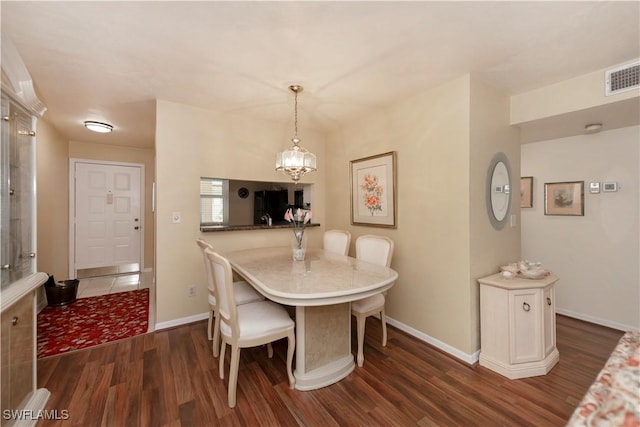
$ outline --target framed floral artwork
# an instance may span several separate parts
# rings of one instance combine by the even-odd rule
[[[521,177],[520,189],[521,199],[520,208],[533,208],[533,177]]]
[[[584,181],[577,181],[573,182],[563,182],[545,183],[545,215],[559,215],[580,216],[584,216]]]
[[[381,154],[350,161],[351,207],[351,224],[392,228],[396,228],[396,151]]]

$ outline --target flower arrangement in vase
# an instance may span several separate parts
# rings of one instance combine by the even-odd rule
[[[297,261],[300,260],[304,260],[306,249],[306,240],[304,234],[305,228],[312,218],[312,211],[310,210],[304,211],[298,208],[294,215],[291,208],[290,208],[285,211],[284,219],[290,223],[293,228],[294,238],[292,241],[292,252],[293,260]]]

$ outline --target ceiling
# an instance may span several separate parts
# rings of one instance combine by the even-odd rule
[[[142,147],[154,146],[155,100],[159,99],[280,122],[293,128],[293,94],[286,89],[293,82],[305,86],[299,97],[299,126],[303,140],[305,127],[325,132],[356,118],[467,73],[513,95],[640,57],[640,1],[494,2],[302,1],[268,2],[150,2],[23,2],[1,1],[1,36],[10,38],[30,72],[41,99],[48,109],[44,117],[70,140]],[[90,132],[81,125],[84,120],[106,121],[114,125],[114,133],[103,135]]]

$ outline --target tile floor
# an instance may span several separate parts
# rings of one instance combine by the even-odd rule
[[[95,277],[80,279],[78,287],[77,298],[83,298],[107,294],[130,291],[149,288],[150,307],[149,308],[149,332],[154,331],[155,321],[155,295],[154,276],[152,271],[146,271],[141,273],[122,274],[116,275]]]

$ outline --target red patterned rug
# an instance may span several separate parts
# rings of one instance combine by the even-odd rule
[[[145,333],[148,329],[149,303],[149,289],[138,290],[78,299],[69,305],[58,307],[48,306],[37,315],[37,357],[41,358],[97,345]]]

